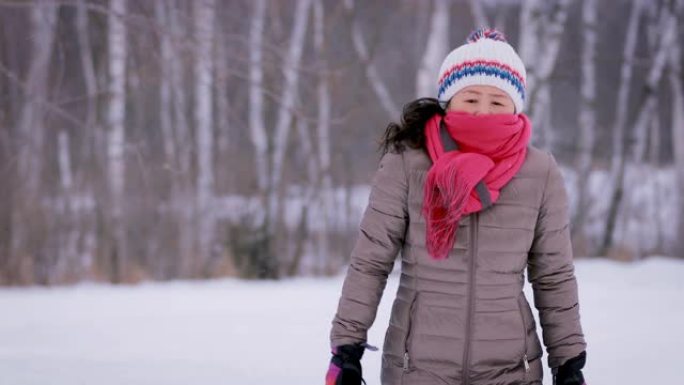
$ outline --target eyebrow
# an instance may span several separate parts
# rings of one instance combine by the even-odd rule
[[[488,93],[488,95],[495,97],[506,97],[506,95],[505,94],[497,93]],[[466,90],[465,93],[470,93],[478,95],[482,95],[482,93],[474,90]]]

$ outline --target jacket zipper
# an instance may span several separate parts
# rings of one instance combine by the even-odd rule
[[[518,297],[517,301],[523,327],[523,338],[524,342],[523,361],[524,367],[525,369],[525,373],[529,372],[530,369],[528,360],[527,351],[528,348],[527,343],[527,328],[523,311],[523,307],[521,302],[519,298]]]
[[[472,329],[472,321],[474,309],[474,295],[475,263],[475,258],[477,254],[477,233],[479,222],[479,211],[473,214],[470,230],[470,245],[469,276],[468,299],[468,308],[465,337],[466,335],[465,348],[463,362],[463,379],[462,383],[465,385],[469,385],[469,375],[468,377],[469,367],[470,341]]]
[[[418,294],[416,291],[410,305],[409,312],[409,317],[406,336],[404,345],[405,349],[403,360],[403,370],[408,372],[409,368],[409,359],[410,361],[409,352],[409,346],[414,319],[414,312],[415,304],[417,300]]]

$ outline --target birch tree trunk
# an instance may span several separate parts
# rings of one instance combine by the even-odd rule
[[[94,58],[91,46],[89,29],[88,12],[86,0],[79,0],[77,4],[76,26],[78,39],[80,56],[84,82],[86,89],[87,96],[85,125],[91,130],[88,134],[83,151],[86,159],[96,157],[97,151],[95,150],[100,130],[96,130],[97,114],[97,107],[96,100],[98,89],[97,78],[93,61]],[[103,159],[96,159],[100,161]]]
[[[319,170],[315,152],[314,153],[313,143],[307,122],[303,119],[298,119],[296,123],[299,139],[300,150],[305,158],[310,160],[307,164],[307,186],[301,198],[303,202],[299,218],[299,223],[295,237],[288,237],[293,240],[295,245],[286,274],[288,276],[295,276],[300,270],[302,260],[306,249],[306,245],[309,244],[310,225],[309,220],[309,211],[312,206],[307,202],[313,202],[316,196],[319,195],[319,189],[316,183],[319,175]]]
[[[266,5],[266,0],[255,0],[253,3],[253,13],[251,17],[249,39],[249,97],[248,118],[251,141],[255,149],[255,155],[256,173],[259,190],[265,193],[268,189],[269,177],[268,150],[268,138],[266,132],[264,119],[263,72],[263,35]]]
[[[215,45],[216,47],[214,57],[215,69],[216,118],[216,122],[217,140],[215,153],[220,154],[225,154],[230,152],[229,146],[236,134],[231,131],[229,116],[230,116],[230,105],[228,97],[228,93],[230,88],[229,81],[229,69],[233,64],[229,62],[229,55],[227,51],[227,46],[225,34],[221,27],[217,22],[215,36]],[[237,180],[227,182],[231,185],[237,184]]]
[[[613,142],[611,164],[611,187],[613,191],[611,197],[623,193],[619,187],[621,183],[620,169],[625,157],[625,134],[631,84],[635,54],[641,16],[643,9],[642,0],[633,0],[628,24],[623,52],[623,60],[620,75],[620,80],[616,103],[615,116],[613,121],[612,136]],[[610,205],[605,226],[599,254],[606,255],[612,244],[613,232],[615,227],[618,207],[617,202],[613,201]]]
[[[656,24],[660,31],[657,41],[659,44],[654,52],[653,61],[646,83],[647,101],[655,106],[657,95],[657,88],[661,78],[664,68],[668,61],[669,51],[673,45],[677,29],[677,21],[674,12],[674,0],[669,0],[669,4],[664,4],[660,11],[660,15]],[[644,161],[647,147],[647,133],[650,119],[647,119],[635,127],[634,136],[634,141],[635,145],[632,154],[635,164],[640,164]]]
[[[187,208],[189,166],[189,134],[185,116],[186,108],[184,89],[182,79],[182,60],[178,59],[181,53],[175,41],[182,35],[180,22],[176,16],[177,11],[174,1],[155,2],[155,17],[158,27],[169,26],[160,33],[160,53],[159,68],[161,74],[159,88],[159,115],[164,154],[164,169],[168,171],[170,182],[169,202],[170,212],[169,221],[175,226],[177,233],[175,241],[168,245],[165,263],[161,264],[165,267],[163,274],[169,277],[178,277],[189,276],[192,249],[191,245],[194,238],[194,227],[191,220],[192,209]],[[161,243],[170,243],[162,238]]]
[[[661,80],[666,61],[668,51],[672,48],[674,37],[673,29],[676,25],[671,7],[672,3],[664,6],[670,9],[663,9],[665,21],[662,25],[662,33],[658,48],[654,55],[646,81],[639,109],[633,124],[632,132],[636,134],[645,131],[651,119],[656,107],[656,90]],[[621,158],[618,167],[613,191],[611,195],[602,248],[602,253],[608,253],[613,244],[615,226],[621,205],[625,197],[624,182],[627,165],[627,145],[623,142]],[[632,153],[635,160],[639,157],[640,146],[636,146]]]
[[[320,187],[318,196],[319,200],[319,207],[321,207],[322,221],[317,233],[318,243],[317,253],[318,257],[316,274],[326,271],[326,264],[330,257],[329,239],[331,215],[333,208],[333,189],[331,171],[331,145],[330,141],[331,101],[328,66],[326,58],[326,47],[324,23],[325,10],[323,0],[317,0],[314,4],[314,46],[319,64],[318,68],[319,72],[317,88],[318,106],[317,127]]]
[[[677,212],[677,230],[676,234],[684,234],[684,198],[680,192],[684,192],[684,79],[684,74],[682,70],[681,57],[682,53],[681,48],[681,39],[677,39],[673,45],[669,53],[669,81],[671,89],[672,105],[672,118],[671,122],[673,150],[676,174],[677,191],[680,191]],[[684,256],[684,240],[681,236],[676,240],[680,243],[675,246],[675,255]],[[682,8],[681,0],[679,3],[679,12]]]
[[[179,183],[186,185],[190,185],[191,175],[190,176],[193,150],[192,138],[189,121],[188,97],[186,89],[186,79],[184,75],[187,71],[183,61],[176,58],[176,60],[171,60],[170,65],[173,102],[173,109],[175,145],[177,159],[177,163],[174,165],[181,181]],[[172,7],[167,14],[170,18],[169,28],[171,32],[174,42],[180,41],[191,32],[184,21],[186,20],[177,7]],[[187,52],[179,48],[179,44],[174,44],[173,55],[180,56]],[[189,199],[190,191],[184,191],[183,194],[187,194],[183,199]],[[190,190],[187,186],[182,188],[186,190]]]
[[[211,208],[213,200],[213,122],[212,95],[213,73],[212,66],[215,4],[213,0],[193,1],[193,9],[195,40],[197,47],[194,66],[195,87],[194,110],[197,176],[196,183],[196,208],[197,224],[196,228],[197,254],[195,259],[199,265],[192,272],[207,276],[206,264],[210,256],[214,220]]]
[[[381,105],[387,114],[389,119],[398,119],[400,112],[400,108],[392,97],[387,87],[380,77],[377,69],[373,62],[365,40],[364,35],[359,22],[355,18],[355,0],[344,0],[344,5],[347,12],[350,16],[351,22],[351,26],[352,42],[356,53],[364,67],[364,71],[372,89],[376,95]]]
[[[283,164],[287,147],[289,131],[292,124],[293,113],[298,92],[299,71],[298,71],[303,50],[305,34],[308,23],[311,0],[298,0],[296,8],[288,50],[283,65],[283,74],[284,78],[282,93],[278,99],[279,105],[274,133],[273,154],[269,193],[269,234],[274,235],[276,227],[279,226],[281,212],[279,191],[282,177]]]
[[[523,33],[525,51],[523,60],[527,66],[535,61],[539,62],[527,70],[527,98],[526,105],[529,106],[527,114],[531,116],[531,121],[534,128],[533,141],[541,147],[546,148],[554,145],[554,140],[552,127],[541,123],[551,121],[550,115],[551,107],[550,79],[557,61],[562,35],[565,28],[568,10],[571,0],[558,0],[554,7],[554,12],[547,16],[537,14],[542,10],[539,2],[535,0],[531,1],[527,0],[523,6],[523,14],[521,18],[531,23],[530,27],[523,27],[522,30],[531,29]],[[531,43],[529,39],[538,39],[538,42]],[[536,47],[537,53],[533,52]]]
[[[535,85],[536,69],[537,60],[540,50],[538,37],[540,29],[541,17],[542,13],[540,0],[523,0],[521,5],[520,18],[519,43],[518,52],[525,65],[526,73],[526,91],[528,96],[531,93]]]
[[[108,18],[108,59],[109,89],[109,101],[107,114],[108,130],[107,154],[108,158],[108,177],[110,193],[110,229],[112,233],[112,281],[116,283],[121,282],[125,279],[127,264],[127,240],[124,216],[123,198],[125,183],[125,126],[126,108],[125,104],[126,94],[126,61],[127,57],[126,36],[127,30],[124,20],[126,13],[126,0],[111,0]]]
[[[73,177],[69,133],[63,128],[58,134],[57,149],[57,161],[59,172],[61,192],[62,215],[57,220],[59,228],[56,230],[59,238],[56,260],[53,269],[50,273],[51,278],[49,282],[56,282],[63,281],[69,270],[78,270],[81,264],[78,258],[78,242],[79,234],[74,201],[74,194]]]
[[[246,276],[277,277],[278,265],[276,258],[271,253],[271,246],[273,235],[270,231],[270,192],[271,172],[272,168],[269,156],[269,136],[267,135],[265,122],[264,83],[263,38],[266,13],[266,0],[254,0],[249,33],[249,82],[248,89],[249,93],[248,122],[250,137],[254,150],[255,169],[258,189],[258,196],[262,203],[259,209],[255,214],[253,229],[251,233],[250,255],[242,273]]]
[[[416,91],[417,97],[435,97],[437,86],[438,72],[442,61],[448,53],[449,45],[449,16],[450,0],[434,0],[430,25],[430,31],[428,35],[426,48],[418,69],[416,79]]]
[[[77,4],[76,27],[79,50],[84,82],[87,94],[86,103],[86,109],[85,126],[88,130],[81,146],[81,159],[89,159],[100,168],[104,168],[106,158],[100,154],[105,152],[100,150],[104,141],[103,130],[98,128],[98,111],[97,96],[99,87],[97,74],[95,70],[93,51],[91,45],[89,26],[89,18],[86,0],[79,0]],[[79,266],[81,272],[86,272],[92,268],[94,260],[94,253],[98,240],[97,231],[95,227],[95,212],[77,214],[78,228],[73,235],[81,240],[77,251],[80,257]],[[91,200],[95,189],[94,183],[88,176],[93,174],[85,172],[84,168],[79,167],[76,173],[84,182],[88,181],[87,191],[80,191]],[[76,155],[76,148],[71,152]],[[76,276],[82,276],[77,271]]]
[[[651,185],[651,195],[653,198],[650,203],[652,212],[655,213],[654,224],[655,239],[653,240],[651,252],[661,254],[664,252],[664,240],[662,215],[664,211],[662,205],[664,185],[658,178],[653,175]],[[661,155],[661,120],[659,115],[655,113],[650,126],[650,158],[646,167],[657,172],[661,171],[660,153]]]
[[[577,185],[578,201],[573,222],[573,235],[577,242],[572,242],[578,247],[583,246],[584,254],[589,254],[588,239],[585,228],[590,204],[588,186],[592,167],[596,125],[596,54],[597,0],[584,0],[582,10],[582,25],[583,43],[581,61],[581,87],[580,91],[581,97],[578,123],[579,127],[578,150],[575,161],[577,173]]]
[[[25,83],[25,96],[18,120],[18,132],[21,137],[18,158],[19,174],[23,180],[24,191],[32,195],[38,192],[41,178],[43,143],[44,137],[43,106],[48,94],[47,90],[49,67],[54,45],[57,10],[57,6],[49,1],[37,0],[31,8],[30,14],[32,34],[31,43],[31,59]]]
[[[642,11],[642,0],[633,0],[625,41],[618,93],[616,101],[616,107],[612,133],[613,143],[613,151],[611,165],[611,174],[616,176],[619,166],[622,162],[624,150],[623,150],[630,91],[635,53],[639,29],[640,19]]]
[[[42,181],[45,128],[44,123],[44,106],[48,93],[48,79],[54,44],[57,12],[57,5],[47,1],[35,1],[30,8],[30,26],[32,35],[30,41],[30,62],[24,83],[22,103],[18,113],[16,129],[18,146],[16,155],[17,181],[14,191],[14,201],[11,207],[11,261],[7,265],[15,267],[22,266],[32,266],[32,271],[24,271],[28,276],[20,277],[19,280],[28,280],[46,283],[49,279],[47,262],[44,260],[40,242],[45,240],[36,240],[33,233],[40,233],[40,228],[45,225],[37,220]]]
[[[168,28],[172,39],[171,52],[173,59],[167,60],[169,65],[173,111],[174,147],[176,152],[171,168],[173,177],[171,206],[176,217],[177,227],[177,260],[174,267],[177,271],[176,277],[192,277],[194,265],[194,250],[196,230],[195,221],[195,206],[187,203],[193,201],[194,197],[192,168],[194,148],[189,120],[190,112],[187,91],[186,62],[179,59],[187,54],[188,50],[184,50],[180,43],[191,33],[190,23],[176,2],[171,2],[166,12],[169,19]]]
[[[172,77],[171,64],[174,59],[171,36],[167,33],[162,32],[160,35],[160,56],[159,67],[161,75],[159,89],[159,106],[160,128],[162,133],[166,166],[169,168],[175,163],[173,159],[176,153],[174,142],[172,111],[173,107],[172,102],[172,90],[171,79]],[[158,26],[169,25],[169,19],[167,13],[168,2],[160,2],[155,2],[155,18]]]

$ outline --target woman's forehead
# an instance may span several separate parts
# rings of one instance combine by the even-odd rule
[[[483,94],[494,97],[509,97],[505,92],[498,88],[493,86],[483,85],[472,85],[464,88],[457,93],[458,94],[483,95]]]

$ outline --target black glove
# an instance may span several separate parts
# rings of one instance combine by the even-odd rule
[[[342,345],[335,348],[332,352],[333,356],[326,376],[326,385],[359,385],[366,382],[362,377],[362,370],[360,361],[363,355],[365,348],[364,344],[355,344],[353,345]]]
[[[586,360],[586,351],[584,351],[575,357],[570,359],[554,371],[554,378],[553,385],[586,385],[581,369],[584,367]]]

